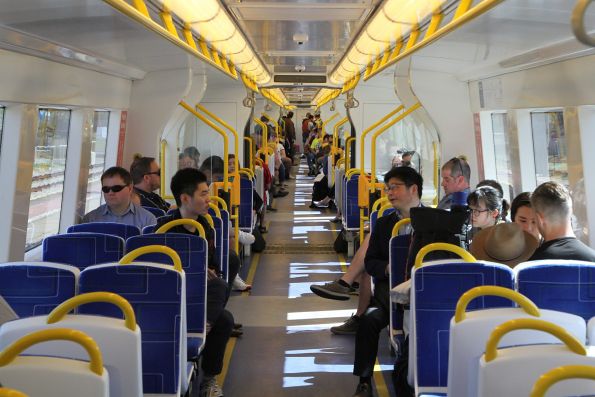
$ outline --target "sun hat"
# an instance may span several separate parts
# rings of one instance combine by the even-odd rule
[[[474,236],[470,249],[471,254],[477,259],[482,260],[505,264],[512,267],[529,259],[537,248],[539,244],[538,240],[528,232],[523,231],[519,225],[515,223],[501,223],[494,226],[486,228],[482,230]]]

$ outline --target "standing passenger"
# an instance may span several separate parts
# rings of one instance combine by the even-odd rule
[[[132,196],[133,192],[131,175],[127,170],[121,167],[111,167],[103,173],[101,177],[102,189],[106,203],[91,211],[84,216],[81,223],[100,222],[115,222],[135,226],[142,230],[146,226],[153,225],[157,222],[154,215],[140,206],[132,202]]]
[[[155,159],[151,157],[141,157],[132,163],[130,171],[134,185],[134,191],[140,198],[140,202],[142,206],[157,208],[167,212],[171,206],[157,194],[153,192],[161,187],[161,171]]]
[[[554,259],[579,260],[595,262],[595,251],[584,244],[576,238],[571,225],[572,207],[572,200],[566,188],[559,183],[549,181],[538,186],[531,196],[531,203],[536,215],[537,226],[543,238],[543,243],[535,252],[529,260]]]
[[[463,156],[459,156],[451,159],[442,166],[441,173],[442,180],[441,185],[444,189],[445,195],[440,201],[437,208],[442,209],[449,209],[453,203],[453,193],[460,192],[469,193],[470,169],[469,165]]]

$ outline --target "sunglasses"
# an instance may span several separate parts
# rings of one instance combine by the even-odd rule
[[[117,193],[123,190],[128,185],[115,185],[111,186],[103,186],[101,190],[104,192],[102,193],[107,193],[111,191],[112,191],[115,193]]]
[[[160,169],[154,172],[148,172],[143,175],[155,175],[160,176],[161,169],[160,171]]]

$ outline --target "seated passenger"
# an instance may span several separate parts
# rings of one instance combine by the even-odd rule
[[[198,170],[191,168],[187,168],[178,171],[172,178],[171,189],[178,207],[172,214],[159,218],[157,228],[173,220],[184,218],[197,220],[203,227],[208,244],[207,303],[207,336],[202,354],[201,366],[204,377],[200,388],[203,395],[223,395],[215,377],[221,373],[226,346],[234,326],[234,320],[232,314],[225,309],[229,293],[229,288],[227,284],[220,276],[217,262],[215,258],[215,241],[214,232],[204,216],[208,213],[209,203],[209,188],[205,174]],[[186,225],[180,225],[170,229],[167,233],[178,233],[198,235],[198,231],[194,226]]]
[[[102,174],[101,179],[102,189],[106,203],[84,215],[82,219],[81,223],[99,222],[115,222],[135,226],[142,230],[146,226],[153,225],[157,222],[155,216],[150,212],[138,205],[132,202],[132,197],[133,191],[131,175],[127,170],[121,167],[111,167]]]
[[[517,223],[525,231],[531,234],[539,241],[541,241],[541,236],[537,228],[535,212],[532,207],[530,199],[532,193],[528,192],[523,192],[513,199],[511,206],[511,214],[512,222]]]
[[[579,260],[595,262],[595,251],[581,242],[576,238],[571,224],[572,208],[572,200],[569,193],[565,187],[559,183],[549,181],[538,186],[531,196],[531,203],[536,215],[537,227],[543,238],[543,243],[528,260],[555,259]]]
[[[471,170],[464,156],[459,156],[451,159],[442,166],[441,175],[442,180],[441,185],[444,189],[445,195],[440,201],[437,208],[446,210],[450,209],[453,199],[453,193],[460,192],[469,193],[469,185]]]
[[[508,205],[497,190],[489,186],[483,186],[478,188],[467,196],[467,201],[471,215],[471,225],[470,240],[472,240],[474,235],[483,229],[505,221],[502,217],[503,210],[506,209]]]
[[[165,201],[157,194],[153,192],[160,188],[161,178],[161,171],[155,159],[151,157],[141,157],[132,162],[130,171],[134,185],[134,192],[140,197],[141,205],[144,206],[157,208],[167,212],[171,205]]]
[[[189,168],[194,168],[198,169],[200,162],[200,153],[197,148],[193,146],[190,146],[185,148],[183,152],[179,154],[178,163],[178,169]]]
[[[377,354],[380,332],[389,325],[390,313],[389,296],[390,282],[388,275],[390,241],[393,227],[397,221],[410,216],[410,209],[421,205],[420,199],[422,195],[423,177],[411,167],[398,167],[390,170],[384,177],[388,199],[396,211],[388,215],[379,218],[371,234],[368,248],[364,260],[366,272],[375,278],[375,288],[372,302],[365,314],[360,317],[359,324],[356,335],[354,369],[352,373],[360,378],[354,397],[369,397],[373,396],[371,381]]]
[[[516,223],[501,223],[494,226],[486,228],[476,234],[470,247],[471,254],[478,260],[484,260],[507,265],[512,268],[518,264],[529,259],[539,245],[539,241],[531,234],[525,231]]]
[[[499,193],[501,197],[504,197],[504,191],[501,184],[495,180],[487,179],[481,181],[476,185],[476,189],[485,186],[489,186],[497,190]],[[502,219],[506,219],[508,216],[508,211],[510,207],[510,206],[507,200],[503,199],[503,203],[501,217]]]

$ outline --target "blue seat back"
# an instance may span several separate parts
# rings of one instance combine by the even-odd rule
[[[12,308],[19,317],[29,317],[47,314],[62,302],[75,296],[79,270],[71,266],[51,263],[35,262],[12,262],[0,264],[0,294]]]
[[[230,229],[229,214],[226,210],[220,209],[222,230],[222,242],[220,246],[218,242],[216,247],[221,247],[223,268],[222,266],[222,272],[226,278],[228,273],[229,257],[229,239]],[[211,209],[209,209],[209,213],[212,217],[216,213]]]
[[[87,223],[69,226],[66,233],[79,233],[84,232],[91,233],[108,234],[118,236],[125,240],[130,237],[141,234],[139,228],[135,226],[112,222],[90,222],[92,223]]]
[[[474,287],[485,285],[493,285],[513,289],[514,281],[512,269],[503,265],[486,262],[467,263],[450,260],[429,262],[413,272],[412,291],[414,295],[412,304],[417,353],[415,357],[416,363],[417,387],[447,387],[450,319],[454,316],[456,305],[462,294]],[[497,297],[488,296],[476,299],[470,303],[467,310],[473,310],[497,307],[512,307],[513,303],[509,300]]]
[[[370,227],[372,231],[375,227],[378,217],[379,211],[377,210],[370,213]],[[384,216],[388,215],[396,211],[395,210],[394,208],[389,208],[385,210],[384,209],[383,216]]]
[[[186,300],[187,326],[188,332],[197,333],[202,333],[205,328],[206,300],[206,277],[207,255],[207,241],[200,237],[188,234],[172,233],[161,233],[136,236],[126,240],[126,252],[148,245],[161,245],[169,247],[176,251],[180,257],[186,280]],[[158,253],[140,255],[136,260],[156,263],[171,264],[171,257]]]
[[[142,234],[153,234],[156,229],[156,225],[147,225],[149,226],[145,226],[142,230]]]
[[[152,393],[175,394],[178,390],[178,385],[180,374],[180,356],[182,307],[183,297],[181,286],[184,285],[183,274],[163,265],[147,265],[133,264],[127,265],[105,264],[87,268],[80,274],[79,287],[81,293],[104,291],[117,293],[130,303],[136,315],[137,323],[141,329],[142,347],[143,393]],[[79,313],[122,318],[121,310],[113,305],[104,303],[91,303],[79,307]]]
[[[358,193],[359,175],[352,175],[350,179],[346,182],[345,197],[345,225],[346,229],[351,230],[359,230],[360,218],[360,210],[358,206]],[[365,214],[366,216],[368,211],[366,208]]]
[[[142,208],[143,208],[150,212],[157,218],[158,218],[165,215],[165,211],[159,208],[147,206],[143,206]]]
[[[239,226],[242,230],[250,232],[252,230],[253,220],[253,192],[254,186],[252,180],[245,178],[240,178],[240,195],[239,218]]]
[[[540,308],[560,311],[574,314],[582,317],[587,321],[595,316],[595,263],[589,262],[565,260],[541,260],[520,264],[515,269],[516,279],[518,292],[528,297]]]
[[[124,249],[124,239],[115,235],[94,233],[66,233],[68,234],[55,235],[47,237],[43,240],[43,261],[73,265],[81,270],[89,266],[97,264],[115,262],[119,261],[123,255]]]
[[[405,281],[408,254],[411,241],[411,235],[407,234],[405,235],[399,235],[391,238],[390,243],[390,252],[389,256],[390,270],[390,287],[391,289]],[[391,329],[391,336],[394,345],[401,346],[404,341],[403,322],[404,309],[402,305],[398,305],[390,300],[391,311],[390,315]]]

